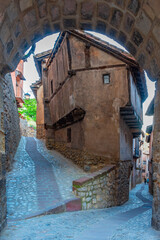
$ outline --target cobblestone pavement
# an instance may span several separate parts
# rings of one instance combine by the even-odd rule
[[[36,139],[35,139],[37,143],[37,148],[40,153],[51,163],[52,163],[53,172],[54,172],[59,189],[60,192],[63,199],[68,199],[72,197],[73,197],[72,192],[72,181],[86,175],[86,173],[71,161],[62,156],[61,154],[53,150],[50,150],[46,149],[44,142],[40,140]],[[64,180],[65,178],[65,182]]]
[[[54,151],[48,151],[45,147],[44,143],[34,138],[28,138],[22,137],[15,157],[15,161],[14,166],[12,171],[7,174],[7,195],[8,217],[9,220],[12,220],[20,218],[25,218],[25,216],[34,214],[34,213],[47,207],[52,206],[56,203],[58,203],[63,200],[73,198],[72,189],[72,181],[76,179],[85,175],[85,173],[71,162],[63,157],[59,154]]]
[[[146,207],[143,213],[130,215],[130,219],[124,223],[124,218],[119,218],[119,225],[114,227],[114,221],[112,226],[102,224],[109,222],[111,218],[115,218],[118,222],[118,217],[116,216],[121,216],[127,212],[133,212],[134,209],[141,208],[145,203],[137,197],[137,192],[142,188],[142,195],[150,201],[152,201],[152,197],[148,192],[148,185],[140,184],[134,189],[130,193],[130,197],[129,201],[122,206],[105,209],[83,211],[66,213],[59,214],[39,217],[31,219],[19,221],[15,221],[9,222],[7,227],[2,233],[0,237],[1,240],[72,240],[77,240],[84,236],[85,232],[89,231],[87,238],[82,238],[86,240],[88,239],[97,240],[108,239],[113,240],[160,240],[160,233],[151,228],[151,206]],[[110,229],[111,226],[113,230],[111,237],[107,238],[107,234]],[[89,232],[93,227],[98,232]]]
[[[59,201],[73,197],[72,192],[72,182],[73,180],[85,175],[85,173],[71,162],[55,151],[50,151],[46,149],[42,141],[35,139],[22,137],[15,157],[15,161],[13,170],[7,174],[7,191],[8,213],[8,225],[0,236],[0,240],[67,240],[71,239],[75,240],[88,239],[105,240],[109,239],[112,240],[160,240],[160,233],[151,228],[151,205],[152,197],[148,192],[148,185],[140,184],[130,192],[130,198],[128,202],[122,206],[105,209],[83,211],[58,214],[43,216],[25,220],[18,220],[18,218],[23,218],[27,215],[45,207],[46,202],[50,205],[53,198]],[[47,191],[49,191],[51,198],[49,197]]]

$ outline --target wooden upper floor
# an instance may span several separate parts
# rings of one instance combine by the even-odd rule
[[[95,88],[94,83],[91,79],[88,79],[89,75],[88,72],[91,71],[95,73],[91,76],[96,79],[96,71],[102,71],[102,77],[97,86],[101,86],[98,91],[103,91],[103,88],[109,88],[113,93],[113,100],[116,98],[121,100],[121,104],[119,106],[119,110],[124,119],[129,127],[132,129],[135,136],[139,135],[143,119],[142,108],[142,104],[147,97],[147,91],[145,79],[143,71],[140,69],[138,64],[131,55],[101,40],[81,31],[67,31],[60,34],[58,39],[48,59],[46,66],[48,76],[46,81],[42,84],[45,84],[46,93],[45,97],[46,101],[50,103],[52,111],[56,111],[53,108],[53,101],[61,95],[60,93],[70,79],[79,75],[77,73],[86,73],[85,77],[87,88]],[[119,68],[123,69],[123,74],[119,75],[122,79],[123,83],[123,89],[120,85],[114,86],[115,82],[112,80],[119,72]],[[56,117],[54,121],[59,121],[65,115],[72,111],[71,107],[62,110]],[[68,101],[65,97],[69,105],[72,97],[68,95]],[[70,93],[74,91],[74,83],[71,87],[72,89]],[[79,105],[80,103],[76,101],[75,105]],[[61,96],[58,101],[62,101]],[[107,94],[106,97],[106,106],[107,104]],[[90,85],[86,82],[90,82]],[[65,93],[66,96],[69,93]],[[74,98],[78,100],[80,98]]]

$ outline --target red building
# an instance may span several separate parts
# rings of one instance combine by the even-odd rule
[[[23,82],[25,79],[23,75],[24,62],[25,61],[21,60],[18,65],[15,71],[11,73],[12,80],[15,96],[17,104],[17,107],[22,107],[23,103],[24,103],[23,98]]]

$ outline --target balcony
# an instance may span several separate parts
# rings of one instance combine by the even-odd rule
[[[143,123],[141,119],[136,112],[134,108],[131,104],[128,104],[124,107],[120,108],[120,114],[123,118],[123,119],[128,126],[130,128],[134,138],[138,137],[141,133],[142,123],[143,125]]]
[[[16,101],[17,105],[18,108],[22,108],[24,102],[22,98],[20,97],[16,97]]]
[[[67,126],[72,125],[72,124],[82,120],[84,118],[86,111],[79,107],[75,107],[77,108],[74,108],[71,112],[67,114],[52,125],[50,125],[46,124],[46,128],[52,128],[56,130],[67,127]]]

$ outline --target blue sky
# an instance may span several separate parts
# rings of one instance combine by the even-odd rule
[[[34,64],[33,55],[31,55],[27,60],[24,65],[24,75],[26,79],[26,80],[24,83],[24,92],[27,93],[27,92],[31,94],[31,97],[33,97],[32,90],[31,92],[30,86],[32,83],[40,79],[39,78],[39,77]],[[146,126],[152,124],[153,120],[153,117],[149,117],[145,116],[145,113],[149,104],[151,101],[155,93],[155,83],[154,83],[150,80],[149,79],[146,74],[147,85],[148,91],[148,98],[143,105],[144,115],[143,120],[144,118],[144,123],[143,128],[144,132],[146,130]],[[58,34],[54,34],[47,37],[36,43],[35,55],[36,54],[45,51],[46,51],[53,48],[56,38],[57,40]],[[113,40],[103,35],[97,33],[91,32],[94,35],[124,50],[126,50],[124,48]]]

